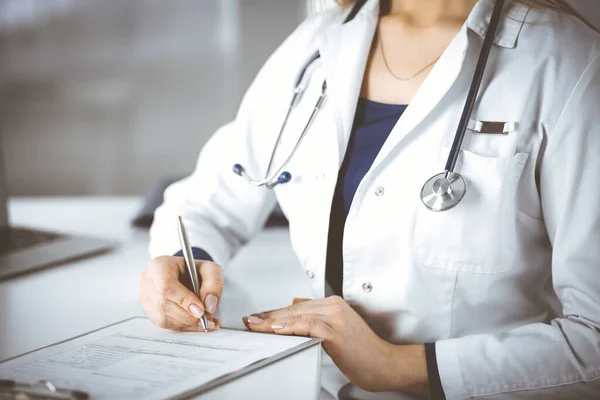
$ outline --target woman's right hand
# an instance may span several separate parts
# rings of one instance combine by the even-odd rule
[[[153,323],[162,328],[181,331],[202,331],[199,320],[206,310],[210,330],[219,329],[219,321],[211,316],[216,312],[224,287],[224,278],[222,266],[208,261],[196,261],[197,269],[202,280],[200,291],[200,299],[181,282],[188,280],[187,269],[184,258],[180,257],[163,256],[153,259],[150,265],[139,277],[140,287],[138,298],[143,308]]]

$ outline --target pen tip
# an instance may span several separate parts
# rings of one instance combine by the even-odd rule
[[[205,314],[199,318],[199,324],[202,328],[204,332],[208,332],[208,321]]]
[[[183,223],[182,218],[181,216],[178,216],[178,221],[179,223]]]

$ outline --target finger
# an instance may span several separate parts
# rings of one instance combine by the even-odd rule
[[[274,321],[271,327],[275,333],[282,335],[288,335],[305,336],[317,338],[322,338],[328,341],[332,340],[336,334],[335,330],[319,317],[308,315],[301,319],[284,321],[285,320]]]
[[[297,315],[293,318],[264,319],[254,316],[244,317],[243,319],[244,323],[248,329],[257,332],[274,333],[276,329],[280,329],[286,324],[293,321],[307,319],[317,320],[327,324],[328,320],[326,316],[315,314],[305,314],[303,315]]]
[[[195,325],[186,325],[164,314],[159,313],[153,306],[148,308],[144,308],[150,320],[156,325],[164,329],[167,329],[175,331],[196,332],[204,332],[203,326]],[[220,323],[217,319],[211,320],[209,318],[208,325],[209,331],[214,331],[220,329]],[[139,299],[145,304],[149,304],[152,302],[147,299]],[[139,297],[145,297],[142,293]]]
[[[264,319],[289,319],[298,318],[299,315],[310,313],[315,314],[326,315],[330,306],[330,305],[326,299],[322,299],[320,300],[311,300],[300,302],[284,308],[276,310],[263,312],[251,315]]]
[[[222,295],[224,286],[224,276],[222,267],[218,264],[206,261],[196,261],[196,263],[202,282],[200,289],[200,298],[202,299],[207,311],[211,314],[213,314],[217,311],[218,304]]]
[[[170,300],[187,312],[193,317],[198,319],[202,317],[205,309],[203,304],[197,296],[193,292],[189,290],[176,278],[165,275],[159,277],[154,277],[153,281],[153,285],[158,297],[161,301]]]
[[[286,308],[281,308],[277,309],[273,309],[251,314],[253,316],[257,316],[264,315],[274,313],[274,312],[283,310]],[[312,299],[308,299],[294,298],[292,305],[296,304],[297,299],[298,300],[301,300],[312,301]],[[298,301],[298,303],[304,302],[302,301]]]
[[[145,293],[141,292],[138,296],[141,304],[149,318],[154,324],[161,328],[166,329],[175,330],[179,329],[182,325],[178,322],[171,319],[167,316],[158,312],[152,304],[152,302]]]
[[[204,311],[204,306],[193,292],[186,288],[184,284],[178,281],[182,275],[188,274],[186,264],[183,257],[175,257],[164,256],[153,259],[146,278],[153,282],[152,283],[160,297],[169,299],[178,304],[196,318],[200,318]]]
[[[304,298],[294,298],[292,304],[294,305],[300,303],[306,302],[311,300],[312,299]]]
[[[198,326],[199,319],[180,307],[180,306],[171,300],[160,295],[156,289],[152,281],[148,277],[148,275],[142,275],[140,281],[140,285],[150,307],[157,311],[159,315],[163,314],[177,321],[183,326]]]
[[[153,286],[147,289],[147,295],[152,303],[152,307],[160,314],[164,314],[171,319],[176,321],[183,326],[198,326],[200,322],[198,318],[192,315],[170,299],[161,297]]]

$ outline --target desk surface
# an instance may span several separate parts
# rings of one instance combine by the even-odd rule
[[[150,261],[147,250],[148,236],[147,231],[131,228],[129,222],[139,206],[139,199],[134,197],[120,198],[82,198],[12,199],[9,203],[10,221],[15,225],[116,239],[122,244],[111,252],[46,269],[41,271],[0,282],[0,360],[42,347],[136,315],[145,315],[137,302],[138,276]],[[311,297],[310,286],[292,250],[286,228],[266,229],[238,254],[226,268],[226,287],[219,313],[223,325],[242,327],[241,317],[250,313],[289,305],[293,297]]]

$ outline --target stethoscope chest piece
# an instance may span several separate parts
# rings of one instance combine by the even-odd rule
[[[462,199],[466,193],[466,183],[463,177],[459,173],[443,172],[434,176],[427,181],[422,188],[421,193],[421,199],[423,203],[429,210],[438,212],[449,210],[458,204]]]

